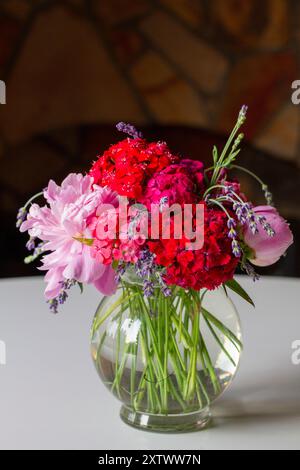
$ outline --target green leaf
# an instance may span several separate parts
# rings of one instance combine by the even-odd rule
[[[118,267],[119,261],[117,260],[113,260],[112,265],[112,267],[115,271]]]
[[[80,292],[82,295],[83,291],[83,283],[81,282],[77,282],[78,285],[80,289]]]
[[[241,350],[243,346],[241,342],[233,332],[228,328],[219,320],[213,315],[204,308],[202,306],[201,309],[203,316],[207,318],[210,322],[218,328],[218,330],[222,332],[222,334],[228,338],[236,348],[239,352]]]
[[[241,152],[241,149],[237,149],[237,150],[229,155],[229,159],[231,162],[236,159],[237,155]]]
[[[94,241],[94,239],[92,239],[81,237],[73,237],[74,240],[78,241],[83,244],[90,246],[92,246]]]
[[[225,286],[229,288],[233,291],[240,296],[254,307],[255,307],[255,305],[253,301],[250,297],[237,281],[234,279],[230,280],[225,283]]]
[[[227,168],[235,161],[238,154],[240,153],[241,149],[239,149],[229,155],[224,161],[222,165],[222,167]]]
[[[218,151],[216,146],[214,146],[213,149],[213,159],[215,165],[218,159]]]

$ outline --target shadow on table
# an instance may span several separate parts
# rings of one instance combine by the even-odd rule
[[[300,418],[300,373],[298,378],[291,378],[275,379],[271,377],[264,383],[258,383],[246,388],[240,388],[234,392],[237,397],[230,397],[230,390],[229,397],[224,397],[220,403],[217,402],[212,408],[213,416],[213,426],[238,424],[242,426],[243,422],[247,426],[252,423],[257,425],[260,422],[264,423],[277,422],[287,418]]]

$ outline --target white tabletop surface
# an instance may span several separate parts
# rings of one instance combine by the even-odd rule
[[[0,365],[0,449],[146,449],[150,450],[183,449],[300,449],[300,365],[294,365],[291,360],[293,340],[300,340],[300,279],[264,278],[255,284],[249,279],[242,277],[240,281],[256,301],[255,310],[235,296],[242,323],[244,335],[244,350],[240,367],[234,382],[226,392],[212,407],[214,419],[212,427],[200,432],[176,435],[166,435],[144,432],[126,426],[119,418],[120,404],[103,386],[94,369],[89,353],[89,330],[95,308],[99,300],[99,294],[90,286],[81,296],[75,287],[69,300],[58,315],[50,314],[43,298],[43,282],[41,278],[21,278],[0,281],[0,340],[5,341],[7,354],[6,365]]]

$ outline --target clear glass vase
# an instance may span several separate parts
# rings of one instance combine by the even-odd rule
[[[210,422],[210,405],[226,389],[233,379],[237,369],[242,348],[240,323],[236,309],[223,287],[213,291],[196,291],[173,287],[171,296],[165,297],[160,288],[156,285],[153,297],[145,297],[141,284],[131,280],[122,283],[113,296],[102,298],[95,315],[91,331],[91,347],[92,357],[100,378],[109,390],[122,402],[121,417],[127,424],[146,430],[162,432],[182,432],[202,429]]]

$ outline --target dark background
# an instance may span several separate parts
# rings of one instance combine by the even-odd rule
[[[290,220],[296,241],[285,259],[263,272],[300,276],[300,144],[299,107],[291,103],[291,83],[299,78],[300,4],[299,0],[109,0],[89,1],[79,0],[59,1],[1,0],[0,5],[0,78],[7,83],[7,103],[0,106],[0,159],[1,254],[0,277],[39,274],[34,266],[24,266],[22,260],[27,253],[24,247],[26,238],[15,229],[15,213],[31,195],[45,187],[50,177],[59,182],[71,171],[85,172],[98,154],[121,137],[114,127],[117,121],[128,121],[139,127],[147,138],[167,140],[173,152],[203,160],[208,165],[211,161],[212,144],[221,145],[234,123],[240,107],[245,103],[249,106],[248,119],[245,128],[246,140],[239,163],[248,167],[268,183],[273,192],[276,205],[284,217]],[[241,174],[243,189],[255,203],[264,202],[256,182]]]

